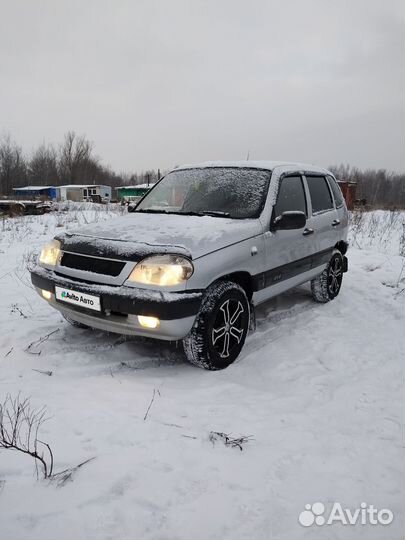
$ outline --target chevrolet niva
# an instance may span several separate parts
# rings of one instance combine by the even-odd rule
[[[94,328],[122,334],[145,336],[165,340],[182,340],[187,359],[195,365],[212,370],[224,369],[238,357],[253,321],[255,306],[287,290],[310,280],[313,300],[324,303],[334,299],[341,289],[343,273],[347,270],[347,243],[348,213],[341,191],[332,173],[316,166],[283,162],[213,162],[179,167],[166,174],[141,200],[133,213],[102,224],[98,223],[58,236],[42,249],[37,266],[31,271],[31,279],[39,294],[75,326]]]

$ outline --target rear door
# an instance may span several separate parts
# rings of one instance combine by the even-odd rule
[[[327,175],[327,179],[332,192],[335,204],[336,212],[336,221],[334,227],[336,237],[334,241],[338,242],[342,240],[346,240],[347,236],[348,214],[346,206],[342,192],[335,179],[331,175]]]
[[[316,268],[326,263],[330,258],[333,248],[337,241],[336,227],[339,225],[337,213],[329,184],[325,176],[306,174],[305,178],[308,190],[310,200],[313,235],[315,240],[316,252],[313,261],[312,266]]]

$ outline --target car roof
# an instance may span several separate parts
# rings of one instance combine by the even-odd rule
[[[248,160],[242,161],[210,161],[194,164],[186,164],[175,168],[174,170],[179,170],[196,168],[223,167],[252,168],[263,169],[271,171],[279,167],[300,171],[316,172],[326,174],[332,174],[326,169],[315,165],[285,161],[276,161],[256,160],[252,161]]]

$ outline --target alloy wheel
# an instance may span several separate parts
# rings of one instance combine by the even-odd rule
[[[343,271],[343,267],[341,257],[335,256],[332,260],[329,267],[328,276],[328,290],[331,297],[335,297],[339,292],[342,283]]]
[[[228,299],[218,308],[212,331],[212,345],[221,358],[228,358],[230,355],[232,350],[240,344],[245,330],[243,323],[244,319],[242,316],[245,310],[242,304],[239,300]]]

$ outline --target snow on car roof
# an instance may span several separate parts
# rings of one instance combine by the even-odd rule
[[[318,166],[310,164],[282,161],[256,161],[245,160],[243,161],[210,161],[194,164],[186,164],[175,168],[174,170],[188,169],[193,168],[222,167],[230,167],[251,168],[266,169],[271,171],[278,167],[289,167],[301,170],[308,170],[318,172],[327,173],[327,170]]]
[[[53,189],[56,187],[52,186],[24,186],[26,187],[13,188],[13,191],[40,191],[49,189]]]
[[[95,184],[69,184],[67,185],[62,185],[57,187],[62,188],[87,188],[92,187],[90,188],[101,187],[109,187],[107,188],[111,187],[107,185]]]
[[[142,184],[130,185],[120,186],[115,189],[124,189],[122,190],[129,189],[133,189],[142,188],[142,189],[154,187],[155,183],[149,183],[151,184],[144,183]]]

